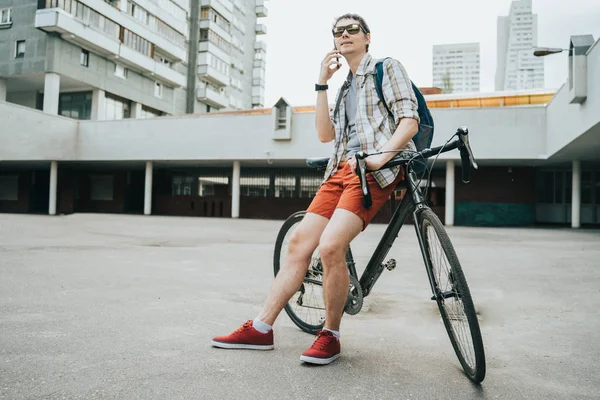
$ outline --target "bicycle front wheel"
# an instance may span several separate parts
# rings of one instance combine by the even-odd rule
[[[419,216],[425,248],[425,253],[431,264],[430,272],[435,292],[434,297],[437,302],[440,314],[453,347],[463,369],[469,378],[475,382],[479,383],[483,381],[486,371],[484,348],[479,325],[475,309],[465,276],[453,247],[444,227],[436,215],[430,210],[424,210]]]

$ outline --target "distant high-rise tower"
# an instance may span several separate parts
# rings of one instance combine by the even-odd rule
[[[516,0],[511,3],[509,16],[498,16],[497,39],[497,64],[495,86],[495,90],[512,90],[535,89],[544,87],[544,68],[543,59],[533,56],[533,50],[537,45],[537,15],[532,14],[532,0]]]
[[[479,43],[464,43],[461,44],[433,45],[433,86],[442,89],[444,93],[480,92],[480,48]]]

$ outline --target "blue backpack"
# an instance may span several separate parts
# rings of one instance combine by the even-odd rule
[[[418,152],[428,148],[430,148],[434,132],[434,122],[425,100],[422,94],[415,84],[411,81],[412,88],[416,97],[418,105],[418,111],[420,120],[418,133],[412,138]],[[377,62],[375,68],[376,88],[379,98],[383,103],[389,115],[392,115],[384,98],[382,89],[383,73],[383,60]],[[418,163],[413,164],[413,168],[418,175],[425,171],[425,165]]]

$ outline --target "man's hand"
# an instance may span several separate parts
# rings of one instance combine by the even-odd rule
[[[326,56],[322,62],[321,67],[320,75],[318,80],[318,84],[323,85],[327,84],[328,80],[332,77],[334,73],[338,71],[341,66],[340,62],[335,59],[340,57],[340,50],[333,50],[328,52]],[[333,69],[332,66],[336,66]]]
[[[394,155],[394,153],[385,153],[382,154],[370,156],[365,159],[367,170],[373,171],[378,170],[390,160]],[[358,176],[357,169],[357,162],[356,157],[352,157],[347,161],[353,173]]]

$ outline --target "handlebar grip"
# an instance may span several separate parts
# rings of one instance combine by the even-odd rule
[[[366,209],[369,209],[372,205],[372,199],[366,175],[367,171],[365,159],[363,152],[359,152],[356,156],[357,163],[356,167],[358,176],[361,184],[361,191],[363,195],[363,204]]]
[[[460,151],[461,160],[462,166],[462,179],[463,183],[469,183],[471,179],[471,167],[470,158],[467,149],[463,146],[461,146]]]

